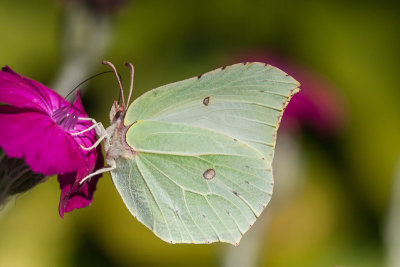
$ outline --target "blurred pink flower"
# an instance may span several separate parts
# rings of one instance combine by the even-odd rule
[[[71,134],[83,131],[92,125],[92,122],[78,119],[88,117],[83,109],[79,92],[74,103],[70,103],[50,89],[39,83],[16,73],[8,67],[4,67],[0,73],[0,103],[6,104],[0,107],[0,146],[8,158],[23,158],[33,172],[48,176],[57,174],[61,189],[61,196],[59,208],[60,217],[63,217],[64,213],[76,209],[87,206],[91,203],[99,175],[90,180],[80,184],[83,178],[104,165],[101,147],[89,151],[83,150],[80,146],[91,147],[96,140],[95,130],[76,135]]]
[[[284,71],[300,82],[301,91],[295,95],[293,97],[286,109],[282,119],[281,130],[298,131],[300,127],[306,127],[310,128],[318,134],[326,136],[333,136],[341,132],[346,124],[346,107],[345,102],[335,88],[319,75],[311,71],[305,67],[294,63],[284,58],[268,52],[253,52],[249,53],[242,53],[235,57],[235,61],[255,61],[267,63]]]

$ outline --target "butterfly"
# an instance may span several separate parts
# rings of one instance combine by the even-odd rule
[[[299,91],[300,84],[290,76],[279,69],[263,63],[242,63],[220,68],[202,75],[153,89],[139,97],[128,106],[132,93],[134,69],[131,63],[125,63],[131,69],[131,80],[128,100],[125,104],[122,86],[115,68],[110,62],[103,61],[115,71],[121,92],[122,104],[114,101],[110,113],[110,125],[106,130],[101,123],[94,122],[99,139],[93,146],[85,149],[93,149],[103,140],[108,166],[89,175],[82,182],[102,172],[110,171],[113,182],[131,214],[163,240],[170,243],[202,243],[225,242],[237,245],[244,234],[254,223],[269,202],[273,191],[272,161],[274,154],[277,131],[284,111],[292,96]]]

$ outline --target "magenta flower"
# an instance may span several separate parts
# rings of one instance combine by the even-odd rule
[[[89,151],[84,150],[79,146],[89,147],[93,145],[96,140],[95,130],[91,130],[77,135],[73,134],[83,131],[92,125],[91,121],[78,119],[88,117],[83,108],[78,91],[75,102],[71,104],[52,90],[37,82],[16,73],[7,66],[0,71],[0,103],[6,104],[0,106],[0,147],[9,158],[23,158],[32,171],[48,176],[57,174],[61,189],[61,196],[59,208],[60,217],[63,217],[64,213],[79,208],[88,206],[92,201],[97,181],[101,176],[100,174],[80,184],[80,182],[85,176],[102,167],[104,163],[100,146]]]

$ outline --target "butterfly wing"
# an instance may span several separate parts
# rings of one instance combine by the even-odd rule
[[[298,83],[294,79],[278,69],[261,63],[245,63],[218,69],[197,77],[153,89],[136,100],[128,110],[124,122],[126,126],[131,125],[126,134],[126,142],[138,153],[132,158],[116,158],[117,168],[111,173],[114,183],[131,213],[163,240],[172,243],[209,243],[218,241],[237,244],[243,235],[253,224],[271,198],[273,183],[271,164],[274,152],[276,134],[282,114],[292,95],[298,92]]]

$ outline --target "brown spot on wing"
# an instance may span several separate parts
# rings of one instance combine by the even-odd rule
[[[210,168],[211,169],[207,169],[203,174],[203,176],[206,180],[210,180],[214,178],[216,173],[215,174],[215,170]]]

